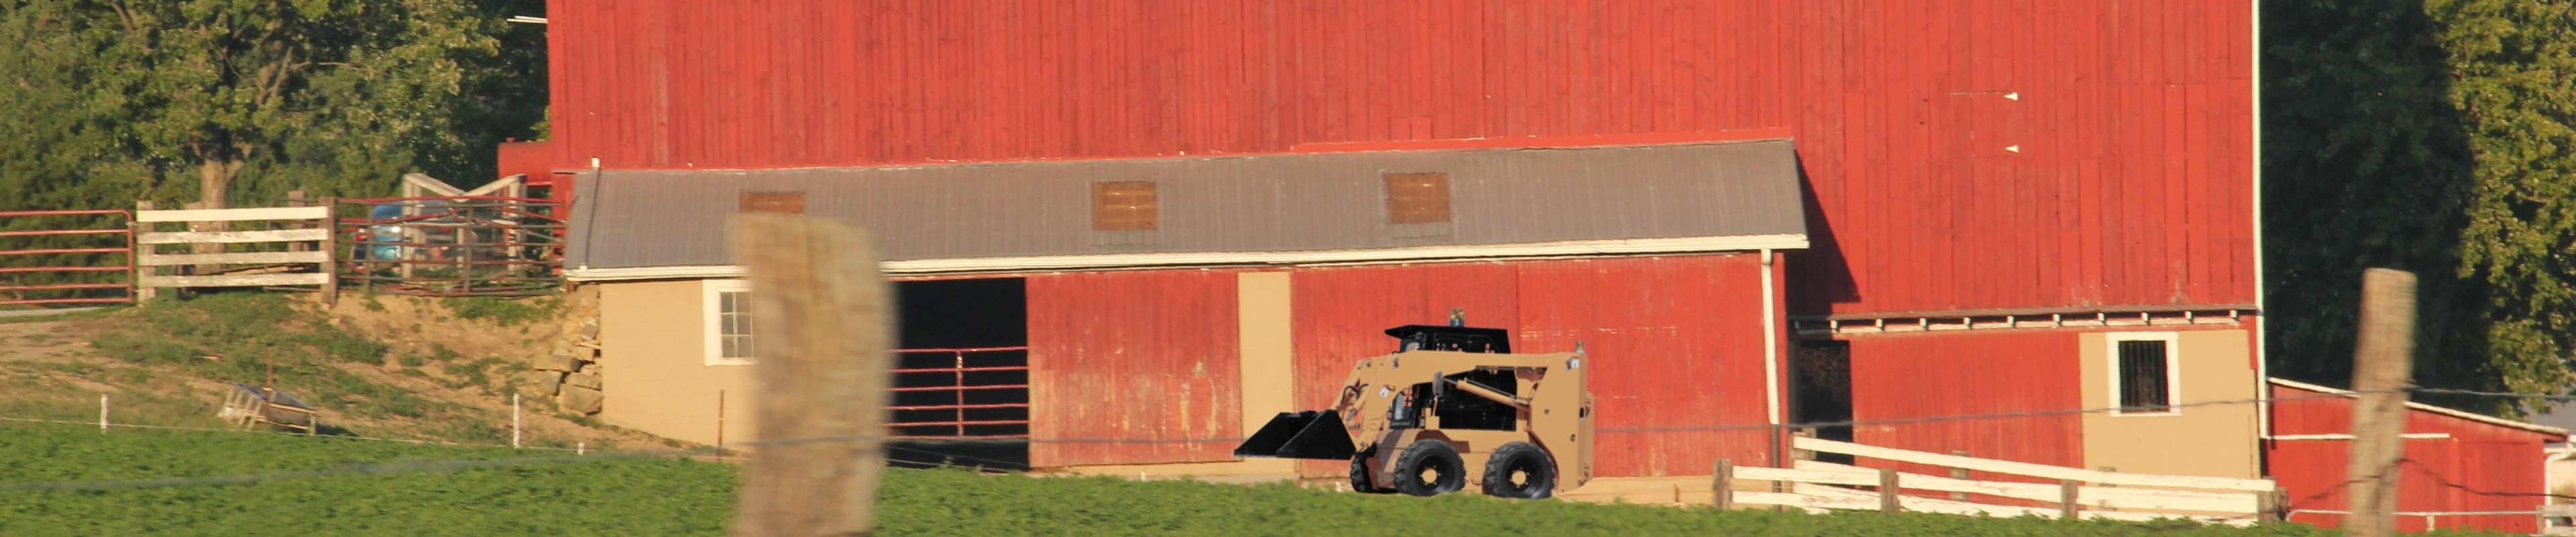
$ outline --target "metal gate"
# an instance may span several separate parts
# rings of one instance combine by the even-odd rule
[[[1029,417],[1027,346],[1005,347],[899,349],[892,410],[891,427],[903,438],[1027,438]]]
[[[120,304],[133,302],[133,273],[132,212],[124,210],[31,210],[23,211],[0,211],[0,306],[37,307],[76,304]]]

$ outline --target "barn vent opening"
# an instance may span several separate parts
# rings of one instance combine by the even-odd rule
[[[894,282],[898,308],[898,345],[890,426],[900,438],[888,444],[887,459],[897,466],[914,467],[953,465],[1024,471],[1028,460],[1029,385],[1025,278],[977,278]]]

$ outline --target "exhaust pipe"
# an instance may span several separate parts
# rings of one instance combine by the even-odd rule
[[[1306,411],[1279,414],[1252,435],[1233,452],[1238,457],[1317,459],[1324,460],[1349,460],[1357,451],[1338,413],[1330,411]]]

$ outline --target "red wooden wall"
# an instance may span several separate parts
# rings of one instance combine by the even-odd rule
[[[1515,352],[1565,352],[1581,341],[1591,358],[1590,390],[1596,396],[1596,476],[1705,475],[1714,459],[1727,456],[1745,465],[1769,465],[1759,259],[1753,254],[1736,255],[1299,269],[1291,276],[1298,403],[1312,409],[1328,406],[1354,361],[1388,353],[1394,343],[1381,331],[1400,324],[1444,322],[1451,307],[1465,308],[1468,325],[1513,329]],[[1340,476],[1345,464],[1312,464],[1309,471]]]
[[[1865,424],[1874,421],[2034,412],[2057,412],[2083,408],[2080,391],[2079,333],[2064,331],[1998,331],[1857,337],[1850,339],[1850,366],[1853,420],[1865,423],[1852,428],[1854,442],[1868,445],[1946,453],[1957,448],[1967,450],[1969,456],[2073,467],[2083,467],[2082,416],[2070,413],[2008,418],[1940,420],[1886,424]],[[1946,475],[1949,469],[1915,465],[1897,465],[1903,471]],[[1977,472],[1974,479],[2017,480],[2023,477]],[[1893,463],[1865,460],[1861,463],[1875,467]]]
[[[1232,460],[1236,440],[1170,441],[1242,438],[1238,351],[1239,337],[1236,276],[1228,272],[1186,270],[1039,275],[1027,279],[1031,381],[1030,461],[1033,465],[1130,464]],[[1101,439],[1153,441],[1128,443],[1096,442]]]
[[[2422,410],[2409,411],[2406,433],[2450,433],[2451,439],[2407,439],[2399,479],[2398,511],[2534,511],[2543,503],[2545,491],[2545,444],[2554,440],[2551,434],[2459,418]],[[2349,441],[2269,441],[2266,451],[2270,474],[2282,486],[2293,509],[2348,510],[2343,485],[2347,478]],[[2340,397],[2317,398],[2318,392],[2278,385],[2270,387],[2273,398],[2272,434],[2349,434],[2356,399]],[[2537,521],[2532,515],[2441,516],[2438,528],[2476,528],[2512,533],[2537,533]],[[2343,517],[2329,514],[2297,514],[2292,520],[2328,527],[2339,527]],[[2427,531],[2425,518],[2399,517],[2400,531]]]
[[[583,167],[595,156],[608,168],[746,168],[1284,152],[1347,142],[1649,134],[1677,140],[1761,128],[1794,135],[1815,194],[1811,218],[1819,250],[1802,256],[1790,310],[1801,313],[1904,312],[1987,308],[2252,302],[2250,2],[2239,0],[2036,2],[2022,0],[1490,2],[1455,0],[1404,2],[1236,0],[1193,2],[902,1],[780,0],[745,2],[642,1],[548,3],[555,163]]]

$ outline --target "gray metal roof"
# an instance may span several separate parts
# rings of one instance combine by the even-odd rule
[[[1334,251],[1436,246],[1500,245],[1592,240],[1805,235],[1798,169],[1789,140],[1569,149],[1489,149],[967,164],[830,169],[591,171],[577,177],[566,266],[585,269],[729,265],[722,227],[744,192],[804,191],[806,212],[869,229],[887,261],[938,259],[1156,253]],[[1159,228],[1152,231],[1093,231],[1090,183],[1101,181],[1153,181],[1158,191]],[[1440,224],[1389,224],[1383,173],[1442,172],[1449,176],[1452,219]]]

